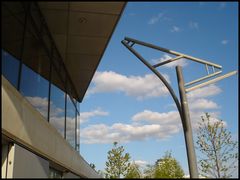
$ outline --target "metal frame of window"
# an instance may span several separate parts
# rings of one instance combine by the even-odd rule
[[[77,151],[77,111],[75,109],[75,148]]]
[[[27,27],[28,23],[28,18],[29,14],[30,4],[26,7],[25,7],[26,9],[25,14],[24,25],[23,30],[23,34],[21,46],[21,54],[19,60],[20,63],[19,64],[18,79],[17,86],[17,90],[20,91],[20,85],[22,74],[22,66],[23,62],[22,58],[23,60],[24,47],[26,32]]]
[[[67,94],[65,91],[65,112],[64,125],[64,137],[66,140],[66,123],[67,109]]]

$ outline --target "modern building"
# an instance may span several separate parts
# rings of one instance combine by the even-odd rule
[[[2,178],[46,178],[50,177],[65,178],[97,178],[101,177],[84,159],[79,152],[79,127],[80,121],[79,104],[83,101],[86,91],[102,57],[126,4],[125,2],[16,2],[6,1],[1,3],[2,15],[1,27],[2,31],[1,37],[2,39],[2,56],[1,60],[2,70],[2,110],[1,116],[2,134]]]

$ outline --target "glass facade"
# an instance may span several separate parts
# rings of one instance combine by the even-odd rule
[[[17,88],[19,68],[19,60],[14,57],[13,56],[2,49],[2,73],[10,82],[15,88]],[[11,70],[11,71],[8,70],[12,69]]]
[[[52,124],[65,139],[69,142],[71,146],[77,150],[79,150],[79,134],[77,126],[79,119],[78,103],[72,96],[76,97],[75,91],[62,60],[52,40],[47,27],[42,18],[36,3],[24,2],[2,2],[2,59],[1,63],[2,67],[2,74],[42,115],[47,121]]]
[[[52,84],[51,87],[50,101],[50,105],[49,122],[60,132],[63,137],[67,137],[65,135],[66,130],[65,129],[65,92],[56,86]],[[54,67],[52,70],[52,78],[50,79],[55,79],[58,83],[62,83],[61,82]]]
[[[76,146],[75,137],[75,133],[76,133],[75,129],[76,115],[75,108],[69,96],[67,94],[67,103],[66,124],[66,138],[70,144],[74,147]]]

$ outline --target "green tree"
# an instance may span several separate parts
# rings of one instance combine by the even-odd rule
[[[157,160],[155,164],[155,170],[154,177],[157,178],[183,178],[184,174],[184,172],[179,163],[173,156],[172,158],[171,152],[166,152],[163,158]]]
[[[148,166],[147,164],[143,171],[143,173],[144,175],[143,174],[144,178],[150,179],[148,178],[154,178],[155,172],[155,165],[148,164]]]
[[[105,175],[104,171],[100,170],[98,170],[97,172],[103,179]]]
[[[135,178],[140,178],[141,177],[141,173],[139,169],[139,166],[133,162],[132,164],[131,162],[130,168],[129,166],[126,176],[125,174],[125,178],[130,178],[128,179]]]
[[[147,165],[145,169],[144,170],[144,178],[183,178],[184,174],[184,172],[179,163],[174,157],[172,157],[171,153],[167,151],[164,156],[156,161],[154,165]]]
[[[226,178],[232,177],[232,173],[237,170],[236,164],[238,160],[237,141],[233,141],[230,132],[226,128],[222,120],[218,121],[211,121],[209,113],[205,113],[205,117],[201,116],[201,122],[199,122],[199,127],[197,133],[197,139],[196,143],[197,145],[197,149],[201,151],[201,155],[199,163],[200,174],[205,177]]]
[[[95,169],[96,165],[95,167],[95,164],[91,163],[89,164],[91,168]]]
[[[107,155],[108,160],[106,163],[106,169],[105,167],[106,173],[106,178],[116,178],[125,177],[125,176],[130,165],[129,158],[130,160],[130,156],[129,153],[125,153],[124,155],[124,150],[123,146],[117,147],[117,142],[114,142],[114,148],[113,146],[112,150],[108,151],[108,157]]]

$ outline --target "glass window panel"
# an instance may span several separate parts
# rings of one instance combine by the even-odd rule
[[[55,48],[53,51],[53,57],[52,59],[53,63],[53,67],[56,71],[57,72],[53,74],[52,79],[52,83],[62,90],[65,91],[66,91],[65,88],[65,84],[64,84],[66,81],[65,71],[63,71],[59,62],[60,61],[62,60],[58,58],[60,57],[56,55],[58,54],[57,53]]]
[[[67,96],[67,105],[66,122],[66,138],[69,143],[70,143],[73,148],[75,148],[75,127],[76,115],[76,111],[75,107],[70,98],[68,94]]]
[[[32,26],[30,19],[28,19],[26,31],[24,38],[23,54],[22,61],[23,63],[21,80],[20,91],[30,102],[47,120],[48,116],[48,99],[49,83],[48,78],[49,80],[50,68],[50,60],[46,54],[43,47],[41,43],[37,37]]]
[[[57,129],[60,134],[64,137],[64,132],[65,114],[65,92],[63,91],[53,84],[51,84],[50,103],[50,123]],[[55,82],[61,83],[58,76],[56,71],[55,68],[52,68],[52,79],[55,79]]]
[[[80,115],[81,114],[77,113],[77,137],[76,150],[79,151],[80,151]],[[79,103],[77,103],[78,113],[79,111],[80,107],[79,109]]]
[[[2,2],[2,19],[1,24],[2,36],[1,34],[2,40],[2,48],[10,54],[11,54],[18,59],[21,59],[22,45],[23,36],[24,32],[24,23],[25,15],[24,11],[20,2]]]
[[[1,61],[2,69],[2,73],[5,77],[7,79],[17,88],[18,75],[19,65],[20,64],[19,59],[21,59],[22,45],[24,30],[24,19],[25,15],[24,11],[20,2],[1,2],[2,6],[1,8],[2,12],[1,24],[2,36],[1,34],[2,40],[1,39],[2,47],[2,63]]]
[[[36,109],[47,119],[48,111],[48,94],[49,82],[44,78],[26,66],[24,64],[22,68],[22,73],[21,82],[20,91]]]
[[[20,64],[19,60],[14,57],[10,54],[3,50],[2,51],[2,73],[6,79],[8,79],[11,84],[17,88],[18,75],[19,69],[19,64]]]

